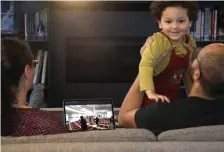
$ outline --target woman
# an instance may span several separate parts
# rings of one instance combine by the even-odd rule
[[[2,123],[2,136],[27,136],[43,134],[52,134],[68,132],[65,128],[62,120],[58,117],[51,113],[46,111],[42,111],[39,109],[30,107],[26,104],[27,92],[31,89],[33,80],[36,62],[35,61],[32,53],[29,46],[25,42],[12,38],[7,38],[2,40],[1,53],[2,54],[1,59],[1,81],[2,97],[1,101],[2,109],[1,115]]]

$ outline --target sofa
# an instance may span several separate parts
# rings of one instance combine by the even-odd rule
[[[216,126],[207,126],[188,128],[183,129],[171,130],[163,132],[156,136],[150,131],[145,129],[132,129],[118,128],[114,130],[91,131],[85,132],[77,132],[61,134],[51,135],[46,135],[15,137],[1,137],[1,148],[2,152],[116,152],[120,151],[125,152],[224,152],[224,125],[218,125]]]

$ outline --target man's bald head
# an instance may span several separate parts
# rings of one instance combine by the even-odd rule
[[[223,43],[212,43],[214,44],[210,44],[202,48],[202,49],[198,55],[198,57],[202,57],[207,54],[210,53],[216,53],[214,54],[219,53],[223,53],[224,45]]]
[[[199,65],[201,73],[201,84],[203,89],[208,95],[212,97],[216,97],[223,96],[224,94],[224,44],[220,43],[214,43],[204,47],[199,53],[198,56]]]

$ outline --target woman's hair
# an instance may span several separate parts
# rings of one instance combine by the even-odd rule
[[[15,38],[6,38],[2,40],[1,41],[1,92],[1,115],[2,123],[1,130],[2,136],[5,136],[11,134],[12,130],[11,115],[12,109],[12,105],[16,100],[16,96],[14,90],[13,92],[13,88],[17,88],[19,84],[20,79],[24,71],[26,65],[32,65],[33,61],[33,55],[30,49],[29,45],[22,41]]]
[[[197,6],[197,3],[194,1],[153,1],[150,6],[151,12],[153,17],[157,20],[161,20],[162,12],[168,7],[181,7],[187,9],[188,16],[191,22],[192,20],[193,22],[197,20],[199,10]]]

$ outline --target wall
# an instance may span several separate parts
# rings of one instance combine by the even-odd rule
[[[64,98],[81,97],[112,97],[114,100],[116,108],[120,105],[132,82],[126,83],[80,83],[66,84],[65,81],[66,77],[65,73],[65,37],[72,36],[106,35],[113,36],[127,36],[146,37],[157,30],[148,10],[149,7],[148,2],[133,2],[135,5],[122,5],[129,9],[128,11],[121,11],[120,7],[121,5],[116,2],[116,6],[111,7],[110,11],[100,11],[102,12],[95,11],[89,12],[85,8],[85,12],[82,12],[82,9],[69,9],[65,8],[64,10],[52,10],[50,17],[50,34],[51,38],[50,38],[49,73],[50,82],[49,91],[50,98],[48,101],[48,106],[53,107],[62,107],[62,101]],[[23,2],[16,1],[15,12],[15,30],[19,32],[24,25],[23,14],[36,12],[45,7],[47,3],[38,1],[21,1]],[[218,6],[223,8],[224,2],[212,2],[200,2],[199,5],[201,8]],[[36,50],[43,47],[46,47],[47,43],[33,42],[29,42],[33,50]],[[212,42],[203,42],[197,43],[200,47]],[[71,2],[64,2],[70,7]],[[112,11],[117,8],[118,11]],[[98,21],[103,18],[104,21]],[[120,25],[119,28],[115,25]],[[129,6],[133,7],[130,9]],[[60,1],[60,6],[62,6]],[[74,70],[78,72],[75,68]],[[90,29],[94,28],[94,30]],[[75,10],[77,11],[70,11]]]
[[[90,98],[99,97],[106,97],[113,98],[114,100],[115,107],[119,107],[129,88],[132,82],[126,83],[119,82],[115,83],[74,83],[66,84],[66,69],[65,65],[66,61],[65,46],[65,39],[68,37],[74,37],[105,36],[127,37],[129,36],[142,38],[143,37],[148,38],[146,37],[153,34],[157,29],[148,11],[85,11],[77,10],[79,11],[63,10],[53,10],[50,15],[51,16],[50,35],[49,69],[50,77],[49,81],[50,85],[48,106],[53,107],[62,106],[62,100],[65,98],[77,98],[84,97],[82,98],[92,97]],[[141,46],[140,45],[137,51],[139,52]],[[78,72],[78,69],[73,69]],[[145,42],[143,40],[142,44]]]

